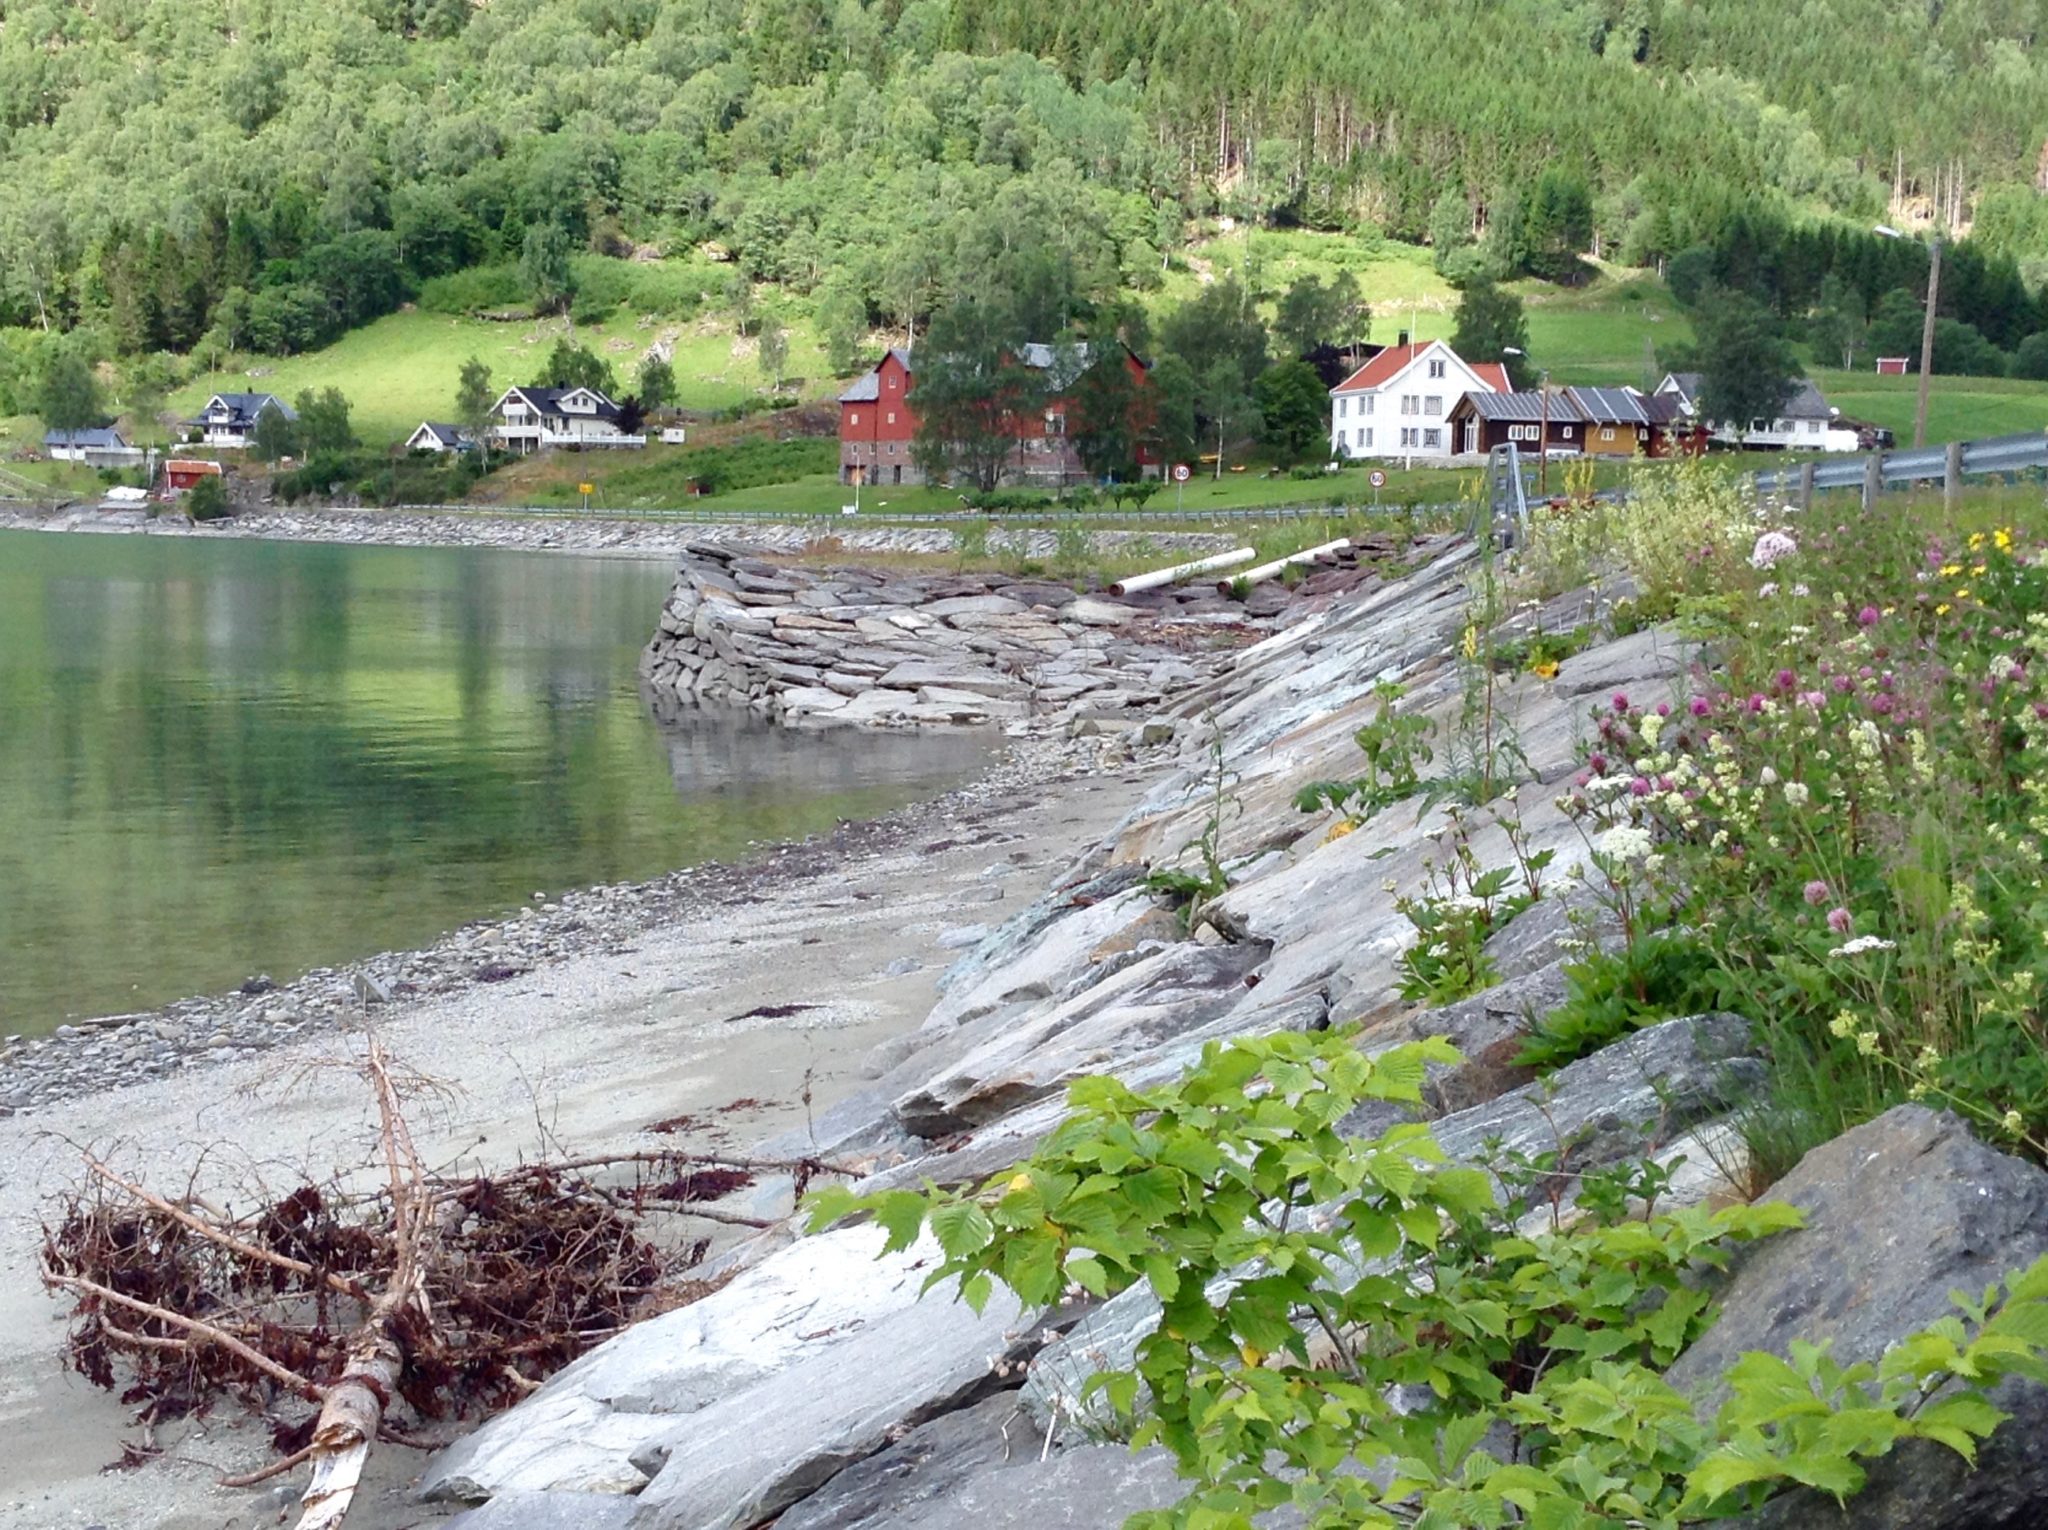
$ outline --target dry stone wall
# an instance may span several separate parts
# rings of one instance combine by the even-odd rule
[[[817,571],[767,562],[719,543],[690,543],[655,637],[642,655],[641,671],[657,700],[744,705],[797,726],[955,725],[1000,722],[1064,713],[1144,714],[1169,695],[1213,673],[1233,651],[1259,633],[1243,607],[1202,586],[1116,601],[1049,580],[961,574],[904,574],[856,569]]]

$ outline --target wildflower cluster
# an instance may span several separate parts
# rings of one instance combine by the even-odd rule
[[[1683,703],[1640,706],[1618,694],[1600,707],[1583,768],[1559,803],[1587,832],[1597,867],[1634,921],[1672,925],[1705,947],[1752,1014],[1860,1080],[1868,1107],[1905,1093],[1939,1099],[2039,1148],[2048,1143],[2048,1039],[2038,989],[2048,969],[2048,906],[2041,865],[2048,852],[2048,552],[2027,533],[2008,526],[1959,537],[1928,536],[1905,513],[1848,526],[1759,535],[1720,638],[1720,663]],[[1861,1108],[1837,1098],[1834,1126]]]

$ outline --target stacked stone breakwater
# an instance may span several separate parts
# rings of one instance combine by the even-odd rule
[[[658,704],[741,704],[796,726],[967,725],[1049,719],[1072,726],[1142,720],[1168,698],[1223,671],[1235,651],[1377,577],[1378,563],[1406,549],[1405,540],[1369,538],[1323,560],[1294,586],[1260,585],[1246,601],[1231,600],[1205,579],[1113,599],[1054,580],[994,574],[804,567],[768,562],[721,542],[688,543],[673,589],[639,667]]]
[[[795,726],[971,725],[1083,710],[1143,713],[1172,692],[1209,674],[1222,657],[1257,636],[1265,624],[1209,587],[1159,591],[1119,602],[1054,581],[993,575],[805,568],[768,563],[719,543],[692,542],[640,668],[656,698],[749,706]]]

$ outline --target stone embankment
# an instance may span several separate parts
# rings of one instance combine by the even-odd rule
[[[307,508],[266,508],[199,525],[179,513],[150,514],[73,505],[55,509],[0,507],[0,530],[238,538],[371,545],[483,547],[536,551],[672,557],[691,538],[772,555],[820,550],[858,555],[942,556],[956,551],[957,535],[951,527],[873,525],[839,519],[714,523],[600,513],[590,514],[480,506],[473,510]],[[1091,547],[1106,553],[1138,540],[1169,555],[1216,551],[1236,543],[1229,532],[1146,532],[1104,529],[1090,534]],[[1059,537],[1049,529],[1021,526],[990,531],[989,547],[1024,558],[1048,559],[1058,550]]]
[[[1747,1171],[1731,1120],[1762,1076],[1749,1026],[1730,1014],[1669,1019],[1539,1081],[1513,1063],[1526,1028],[1563,997],[1563,963],[1599,926],[1567,918],[1568,871],[1590,852],[1548,800],[1575,768],[1587,710],[1621,690],[1642,702],[1677,692],[1694,652],[1658,629],[1599,643],[1565,660],[1553,678],[1502,678],[1491,717],[1525,757],[1526,850],[1555,850],[1549,895],[1489,943],[1501,984],[1456,1006],[1422,1011],[1398,998],[1396,959],[1413,935],[1395,899],[1427,892],[1449,822],[1443,805],[1380,814],[1346,833],[1294,806],[1301,786],[1360,773],[1355,732],[1378,711],[1380,681],[1401,681],[1410,705],[1455,731],[1468,680],[1454,654],[1472,609],[1470,548],[1442,550],[1419,571],[1312,607],[1161,706],[1179,762],[1107,837],[1083,849],[1033,904],[993,929],[967,925],[941,941],[962,951],[922,1029],[876,1049],[866,1086],[760,1151],[821,1154],[858,1168],[864,1189],[978,1182],[1025,1157],[1058,1124],[1073,1079],[1106,1072],[1137,1088],[1177,1077],[1211,1040],[1350,1024],[1374,1052],[1420,1035],[1449,1034],[1467,1060],[1432,1079],[1430,1121],[1452,1159],[1488,1163],[1501,1144],[1532,1154],[1569,1149],[1575,1170],[1650,1156],[1674,1171],[1664,1205],[1738,1193]],[[979,1316],[944,1292],[916,1295],[937,1254],[924,1244],[879,1258],[880,1230],[856,1224],[805,1238],[792,1218],[727,1253],[716,1293],[613,1338],[434,1461],[421,1482],[429,1499],[489,1503],[455,1524],[466,1530],[538,1525],[646,1530],[890,1530],[1111,1525],[1180,1496],[1164,1453],[1102,1443],[1084,1380],[1128,1354],[1159,1313],[1146,1285],[1088,1309],[1026,1314],[1000,1293]],[[1806,1208],[1809,1224],[1738,1265],[1721,1290],[1743,1343],[1780,1350],[1795,1336],[1838,1337],[1845,1358],[1866,1359],[1941,1308],[1951,1287],[1975,1290],[2039,1250],[2048,1175],[1984,1148],[1951,1120],[1908,1108],[1818,1151],[1774,1192]],[[819,580],[710,557],[725,583],[693,586],[694,606],[671,613],[670,644],[706,610],[742,613],[750,637],[791,651],[789,686],[857,699],[906,658],[852,618],[807,612],[966,600],[954,609],[1093,654],[1060,601],[986,589],[894,601],[866,581]],[[1781,1522],[1934,1530],[2038,1523],[2048,1495],[2034,1411],[1963,1490],[1955,1460],[1881,1463],[1877,1496]],[[1198,839],[1217,843],[1229,883],[1188,929],[1144,883],[1147,870],[1188,865]],[[964,672],[1006,649],[990,627],[931,618],[953,637],[926,638]],[[1569,598],[1516,618],[1558,632],[1600,615],[1588,598]],[[1481,865],[1507,864],[1511,846],[1495,824],[1470,830]],[[756,1190],[756,1216],[792,1210],[786,1185]],[[848,674],[847,690],[811,685],[809,671]],[[872,645],[866,671],[841,671],[837,661]],[[1363,1109],[1355,1131],[1387,1125]]]
[[[745,705],[796,726],[969,725],[1058,716],[1072,723],[1145,717],[1178,692],[1223,672],[1233,654],[1287,616],[1306,613],[1287,585],[1261,585],[1254,601],[1233,601],[1206,580],[1165,587],[1117,600],[1051,580],[988,574],[874,571],[771,563],[713,539],[690,542],[657,632],[642,656],[641,673],[658,700]],[[1398,544],[1387,538],[1346,550],[1298,585],[1304,602],[1357,586]]]

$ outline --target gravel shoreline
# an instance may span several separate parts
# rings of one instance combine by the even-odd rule
[[[955,550],[955,532],[948,528],[871,526],[831,518],[720,522],[590,517],[575,514],[461,513],[375,509],[264,510],[198,526],[180,516],[149,517],[138,511],[106,512],[75,506],[51,511],[0,509],[0,529],[84,534],[174,536],[208,539],[259,539],[365,545],[482,548],[668,558],[678,557],[685,541],[710,539],[766,554],[798,554],[829,538],[834,551],[854,555],[946,555]],[[1112,549],[1127,541],[1141,540],[1164,555],[1236,545],[1235,532],[1099,530],[1090,534],[1098,551]],[[996,531],[990,545],[1048,559],[1059,550],[1055,532],[1036,528]]]
[[[473,991],[590,954],[623,954],[637,936],[687,914],[760,902],[764,889],[819,875],[857,856],[901,848],[962,816],[993,819],[1022,791],[1130,765],[1127,741],[1024,736],[1011,739],[982,774],[962,786],[870,820],[847,821],[830,833],[769,847],[741,860],[693,865],[643,882],[595,885],[537,900],[514,916],[468,922],[425,947],[377,954],[345,965],[316,968],[286,983],[255,974],[236,991],[184,998],[154,1009],[70,1022],[45,1037],[0,1037],[0,1117],[25,1114],[66,1100],[176,1074],[197,1065],[249,1058],[332,1027],[337,1017],[364,1016],[396,1003]],[[953,841],[940,839],[924,849],[948,849]]]

